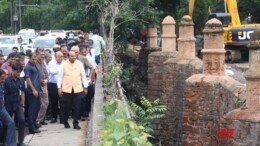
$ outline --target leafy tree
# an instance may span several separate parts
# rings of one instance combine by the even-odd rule
[[[94,9],[98,10],[98,18],[101,32],[105,39],[108,43],[108,48],[110,51],[110,53],[113,53],[115,38],[115,32],[118,28],[126,23],[133,21],[137,22],[138,20],[142,20],[143,16],[151,14],[152,15],[148,18],[150,19],[154,17],[152,17],[153,8],[149,5],[154,1],[152,0],[145,0],[141,1],[131,0],[102,0],[104,1],[98,0],[86,0],[86,3],[90,12]]]

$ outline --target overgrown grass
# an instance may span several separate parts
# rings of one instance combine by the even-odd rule
[[[124,130],[124,125],[116,122],[116,119],[125,119],[127,118],[125,112],[122,108],[118,108],[118,110],[116,110],[116,113],[106,117],[104,124],[104,129],[110,129],[116,132],[117,130],[117,132],[122,130],[123,128]]]

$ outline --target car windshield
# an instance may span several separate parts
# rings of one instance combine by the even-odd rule
[[[0,50],[2,50],[4,56],[8,56],[11,52],[12,54],[12,48],[10,47],[0,47]]]
[[[36,39],[33,45],[34,48],[40,47],[49,48],[53,48],[53,47],[55,44],[55,39],[38,39],[37,41]]]
[[[5,37],[1,38],[0,39],[0,43],[5,44],[15,44],[15,38]]]
[[[36,36],[36,34],[35,33],[31,33],[25,32],[27,33],[19,33],[19,35],[28,37],[29,38],[35,38]]]

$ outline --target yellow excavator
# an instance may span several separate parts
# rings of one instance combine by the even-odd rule
[[[260,24],[241,24],[239,13],[237,5],[237,0],[224,0],[225,12],[223,13],[213,13],[209,14],[209,19],[214,18],[216,18],[221,21],[223,26],[224,32],[224,40],[226,52],[225,58],[227,62],[234,62],[241,61],[241,59],[246,59],[247,61],[249,54],[249,52],[247,47],[249,43],[250,35],[256,28],[260,28]],[[189,15],[192,17],[194,9],[195,1],[196,0],[189,0]]]

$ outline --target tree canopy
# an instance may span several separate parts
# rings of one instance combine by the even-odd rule
[[[47,29],[79,29],[87,31],[94,28],[100,28],[100,12],[108,10],[109,6],[108,4],[116,0],[42,0],[21,0],[22,4],[27,5],[38,5],[38,7],[33,7],[25,6],[21,7],[22,11],[22,28]],[[152,21],[159,25],[165,16],[170,15],[174,17],[177,23],[183,15],[188,14],[188,0],[145,0],[141,1],[135,0],[120,0],[120,11],[115,21],[116,24],[120,24],[120,26],[116,27],[115,34],[121,38],[126,38],[137,33],[141,29],[145,27],[148,23]],[[224,11],[224,4],[223,0],[196,0],[193,20],[195,24],[195,30],[196,34],[200,34],[204,27],[204,25],[207,19],[209,9],[213,12],[217,12]],[[13,14],[19,16],[19,10],[17,6],[19,4],[19,0],[0,0],[0,21],[1,19],[0,29],[4,29],[8,33],[11,29],[10,2],[13,1],[14,5]],[[253,22],[260,22],[260,0],[250,0],[244,1],[240,0],[238,3],[241,20],[243,20],[251,14]],[[109,26],[105,21],[103,31],[109,31]],[[111,13],[107,13],[106,20],[111,20]],[[96,3],[95,7],[89,7],[90,3]],[[120,23],[122,22],[128,22],[126,23]]]

